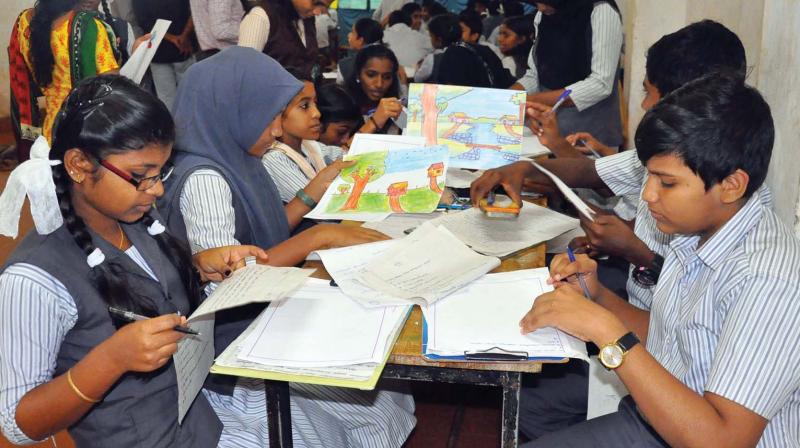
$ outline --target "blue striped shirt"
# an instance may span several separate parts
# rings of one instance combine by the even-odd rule
[[[600,158],[595,161],[595,168],[600,178],[612,191],[616,195],[630,195],[634,194],[640,197],[647,178],[647,170],[639,159],[635,149],[621,152],[617,154]],[[647,203],[639,199],[637,207],[634,228],[634,234],[654,252],[665,257],[672,237],[660,231],[657,227],[656,222],[648,210]],[[631,265],[626,287],[630,303],[642,309],[650,309],[653,292],[653,288],[642,286],[634,282],[630,273],[635,268]],[[766,207],[771,207],[772,201],[772,194],[766,185],[762,185],[759,189],[759,198]]]
[[[765,202],[757,191],[737,214],[699,248],[699,236],[676,235],[670,242],[662,273],[652,299],[647,349],[663,367],[698,394],[708,391],[735,402],[769,420],[758,447],[800,446],[800,304],[800,243]]]

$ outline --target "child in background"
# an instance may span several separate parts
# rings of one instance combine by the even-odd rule
[[[306,187],[318,174],[328,183],[334,179],[341,169],[352,163],[339,161],[343,152],[340,147],[322,145],[316,141],[320,138],[322,127],[320,119],[321,114],[316,104],[316,93],[314,85],[308,81],[304,81],[302,90],[289,102],[281,117],[282,135],[272,145],[261,161],[278,189],[281,200],[286,203],[294,199],[297,191]],[[316,202],[322,197],[312,197]]]
[[[322,85],[317,90],[317,106],[321,114],[320,118],[322,126],[319,142],[324,145],[346,148],[355,131],[363,124],[363,118],[358,107],[350,95],[340,86],[332,84]]]
[[[364,117],[365,124],[358,131],[364,133],[393,134],[397,135],[401,133],[401,129],[392,120],[398,118],[404,107],[399,99],[401,90],[399,74],[399,64],[393,52],[383,45],[371,45],[362,49],[356,57],[354,70],[346,85],[348,93],[352,96]]]
[[[372,44],[382,42],[383,36],[383,29],[377,21],[367,18],[361,18],[354,23],[351,30],[348,34],[348,44],[352,54],[340,60],[338,66],[336,84],[343,85],[352,74],[355,61],[355,55],[364,47]]]
[[[503,61],[505,67],[509,69],[515,78],[519,78],[523,76],[528,68],[527,62],[529,54],[533,45],[534,28],[532,19],[527,16],[507,17],[499,27],[498,42],[498,47],[504,56]]]

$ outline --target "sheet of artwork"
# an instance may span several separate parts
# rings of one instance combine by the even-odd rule
[[[436,209],[445,185],[445,176],[448,164],[449,153],[447,147],[441,145],[436,147],[428,147],[417,149],[400,149],[369,152],[345,157],[345,160],[355,160],[357,164],[343,170],[329,187],[316,207],[306,217],[314,219],[345,219],[363,221],[381,220],[388,213],[430,213]]]
[[[414,83],[409,87],[408,122],[404,135],[423,136],[428,146],[444,144],[450,149],[450,167],[482,169],[494,168],[515,162],[520,158],[522,143],[526,95],[524,91]]]

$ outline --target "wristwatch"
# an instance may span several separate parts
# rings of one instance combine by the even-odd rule
[[[628,332],[616,341],[606,344],[600,349],[598,358],[605,368],[609,370],[615,369],[621,366],[628,351],[640,342],[639,338],[632,332]]]
[[[664,258],[655,252],[652,262],[647,265],[639,265],[634,268],[632,272],[632,277],[635,283],[644,287],[649,288],[657,284],[664,262]]]

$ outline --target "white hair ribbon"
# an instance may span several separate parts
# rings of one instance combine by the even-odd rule
[[[165,226],[162,225],[159,220],[155,220],[151,225],[147,227],[147,231],[149,235],[154,236],[156,236],[162,233],[166,230]]]
[[[99,265],[105,261],[105,256],[103,252],[99,248],[95,248],[93,252],[87,256],[86,261],[90,268],[93,268]]]
[[[36,229],[39,234],[48,234],[56,230],[62,225],[63,221],[56,194],[52,174],[52,166],[61,165],[61,161],[47,159],[50,149],[46,139],[40,136],[31,147],[30,159],[20,164],[10,175],[7,184],[0,197],[0,234],[14,238],[18,236],[20,215],[26,194],[30,201],[31,212]]]

